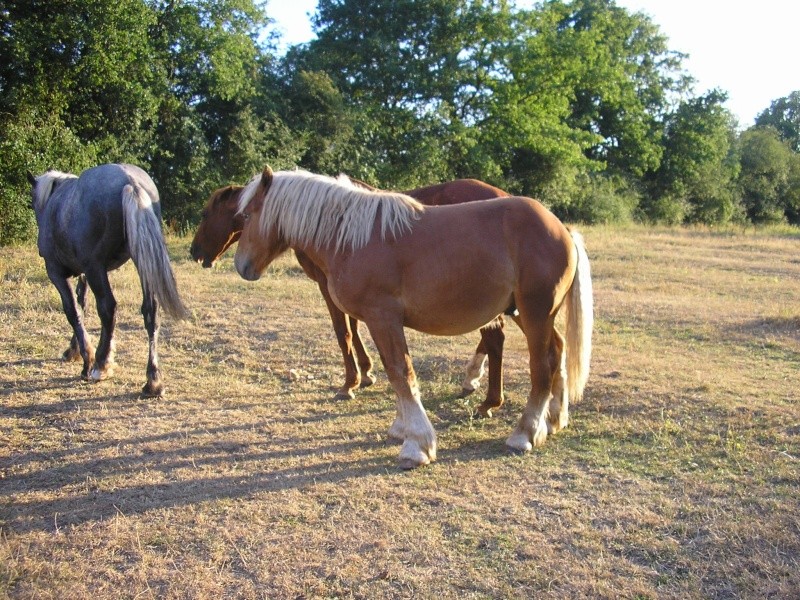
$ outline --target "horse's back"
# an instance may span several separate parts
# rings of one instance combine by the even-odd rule
[[[123,188],[127,185],[134,185],[144,190],[154,204],[159,204],[159,196],[157,188],[148,174],[142,168],[129,164],[104,164],[88,169],[81,173],[76,183],[80,189],[81,194],[87,203],[101,199],[109,204],[121,203],[121,196]]]
[[[158,190],[149,175],[138,166],[126,164],[104,164],[84,170],[78,178],[70,181],[56,190],[48,201],[47,219],[40,223],[39,242],[40,254],[46,259],[57,261],[74,274],[85,272],[88,265],[97,262],[109,269],[116,268],[128,260],[129,256],[126,245],[124,212],[121,194],[126,185],[132,185],[146,191],[159,218],[160,212]]]
[[[460,179],[453,181],[415,189],[405,193],[426,205],[433,206],[444,206],[497,198],[509,197],[508,193],[487,183],[474,179]]]

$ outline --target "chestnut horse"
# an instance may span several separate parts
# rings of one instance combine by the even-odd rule
[[[345,364],[345,381],[335,398],[352,398],[354,388],[370,386],[374,381],[371,359],[367,353],[359,333],[357,320],[343,313],[335,304],[329,295],[326,275],[301,251],[297,251],[296,256],[305,273],[317,283],[326,302]],[[231,185],[214,191],[208,200],[190,248],[191,257],[209,269],[221,255],[239,239],[243,225],[241,217],[236,215],[241,187]],[[492,326],[481,329],[481,340],[467,368],[467,374],[462,385],[462,398],[476,390],[483,373],[488,358],[489,381],[485,401],[475,409],[483,416],[492,416],[492,410],[503,405],[502,354],[504,341],[503,322],[500,317]],[[503,190],[474,179],[462,179],[419,188],[404,193],[427,205],[444,205],[510,196]],[[376,189],[360,181],[350,178],[355,185],[372,190]]]
[[[436,436],[423,407],[403,327],[437,335],[459,335],[490,323],[500,314],[516,308],[528,346],[531,390],[520,420],[506,442],[513,450],[528,451],[567,424],[569,402],[580,398],[588,378],[593,314],[589,263],[580,234],[570,231],[540,203],[529,198],[515,197],[430,208],[403,194],[365,190],[347,182],[305,172],[272,172],[268,166],[261,175],[254,177],[240,194],[239,209],[244,225],[234,260],[237,271],[246,280],[257,280],[274,259],[290,248],[304,252],[327,277],[330,296],[343,311],[366,323],[396,394],[397,415],[389,430],[390,436],[404,440],[399,457],[401,468],[414,468],[436,459]],[[564,337],[554,328],[555,318],[562,306],[566,309]]]

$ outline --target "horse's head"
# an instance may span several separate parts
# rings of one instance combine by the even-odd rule
[[[243,223],[241,216],[237,214],[239,198],[243,186],[228,186],[219,189],[212,193],[202,213],[202,217],[190,248],[190,252],[193,259],[198,262],[202,262],[203,268],[209,268],[234,243],[238,240],[241,234]]]
[[[254,177],[241,193],[238,216],[242,218],[243,226],[235,256],[235,265],[239,274],[246,280],[257,280],[269,264],[277,257],[288,249],[288,245],[285,241],[274,223],[264,223],[262,217],[265,200],[273,179],[272,169],[267,165],[259,176]]]

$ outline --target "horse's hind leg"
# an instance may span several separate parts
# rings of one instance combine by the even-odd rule
[[[89,375],[93,381],[100,381],[112,375],[114,366],[114,333],[116,321],[116,300],[112,292],[107,273],[103,267],[86,271],[87,281],[96,299],[97,310],[101,323],[101,335],[96,351],[95,364]]]
[[[550,361],[554,374],[551,386],[552,396],[549,407],[548,422],[548,434],[556,433],[567,426],[569,418],[569,399],[566,386],[566,363],[565,342],[563,337],[554,327],[550,351]]]
[[[504,338],[503,321],[501,316],[497,323],[481,329],[482,341],[485,345],[488,354],[489,372],[487,394],[484,402],[477,407],[478,414],[491,418],[493,409],[500,408],[504,403],[503,386],[503,374],[502,370]]]
[[[485,367],[488,357],[488,351],[485,339],[483,335],[483,330],[481,330],[481,339],[473,355],[467,364],[465,377],[462,386],[462,390],[459,397],[464,398],[470,395],[479,387],[481,379],[485,372]]]
[[[84,320],[86,315],[85,308],[85,300],[87,284],[85,275],[81,274],[77,279],[77,284],[75,289],[77,300],[77,305],[80,309],[80,315]],[[69,347],[64,352],[62,356],[63,360],[70,362],[78,361],[82,358],[77,336],[73,332]]]
[[[163,395],[163,385],[161,379],[158,359],[157,346],[160,327],[157,302],[152,293],[144,293],[141,310],[143,317],[145,326],[148,336],[149,348],[147,368],[147,380],[142,389],[142,395],[145,397],[159,397]]]
[[[552,317],[541,320],[523,316],[523,329],[526,335],[530,358],[531,390],[523,413],[515,429],[505,443],[513,449],[524,452],[544,443],[548,434],[548,418],[552,384],[555,373],[555,366],[551,360],[551,337],[554,330]]]
[[[371,358],[367,352],[360,334],[358,326],[358,320],[347,315],[349,322],[349,327],[352,334],[353,348],[355,351],[361,377],[360,388],[368,387],[375,383],[375,376],[373,372],[373,364]]]
[[[353,391],[361,384],[361,376],[353,352],[353,333],[350,326],[350,318],[339,309],[333,301],[327,288],[327,280],[317,282],[327,306],[338,343],[342,353],[345,370],[345,381],[336,394],[335,399],[351,399],[355,397]]]
[[[83,360],[83,368],[81,374],[82,379],[88,379],[90,369],[95,359],[95,352],[88,338],[83,322],[82,314],[77,310],[75,293],[68,278],[56,268],[51,268],[48,264],[47,271],[49,277],[59,293],[63,309],[69,323],[72,328],[78,351]]]

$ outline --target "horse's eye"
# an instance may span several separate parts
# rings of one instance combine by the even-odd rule
[[[250,217],[250,214],[246,212],[244,212],[243,211],[242,216],[243,221],[248,221]]]

